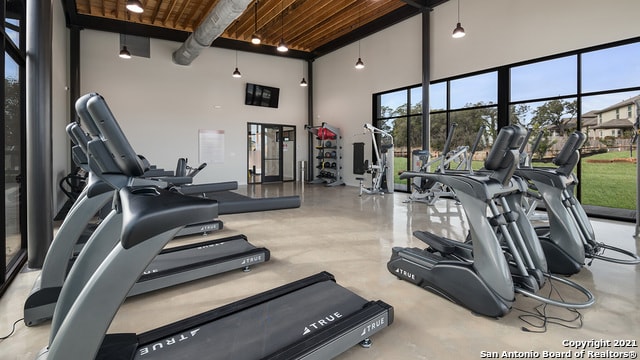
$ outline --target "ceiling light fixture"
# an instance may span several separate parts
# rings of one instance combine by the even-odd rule
[[[241,78],[242,76],[240,72],[239,73],[238,64],[238,52],[236,49],[236,64],[235,69],[232,74],[233,77],[236,78]]]
[[[361,42],[362,41],[358,40],[358,59],[355,65],[355,68],[359,70],[359,69],[363,69],[365,66],[361,58]],[[358,19],[358,28],[361,24],[361,10],[359,10]]]
[[[465,31],[463,27],[461,26],[460,17],[460,1],[458,0],[458,19],[456,27],[453,32],[452,37],[455,38],[461,38],[465,36]]]
[[[137,0],[127,0],[126,7],[129,11],[136,13],[142,13],[144,10],[141,1]]]
[[[308,85],[308,84],[304,76],[304,62],[302,62],[303,76],[301,81],[300,84],[301,87],[307,87]]]
[[[131,59],[131,54],[128,50],[126,45],[124,45],[120,51],[119,53],[119,57],[125,59]]]
[[[232,74],[232,77],[237,78],[241,78],[242,76],[239,70],[238,69],[238,50],[235,50],[235,69]],[[237,42],[237,28],[238,22],[236,21],[235,34],[236,40]]]
[[[256,1],[254,5],[254,33],[252,36],[251,42],[256,45],[260,44],[261,43],[261,39],[258,34],[257,18],[258,16],[258,1]]]
[[[131,54],[126,45],[127,43],[127,36],[126,34],[122,34],[120,38],[120,42],[122,46],[120,51],[119,53],[119,57],[123,59],[131,59]]]
[[[358,69],[363,69],[365,66],[361,58],[360,49],[360,40],[358,43],[358,59],[355,65],[355,68]]]
[[[280,52],[286,52],[288,51],[288,47],[285,41],[284,40],[283,34],[284,30],[284,10],[283,1],[281,1],[281,11],[282,9],[281,16],[281,38],[279,43],[277,49]]]

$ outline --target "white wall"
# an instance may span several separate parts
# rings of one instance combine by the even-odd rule
[[[372,94],[375,93],[421,82],[421,18],[416,16],[386,30],[363,39],[360,43],[360,54],[366,68],[358,70],[354,67],[358,57],[358,43],[351,44],[316,60],[313,64],[314,68],[314,124],[319,125],[324,122],[340,129],[343,137],[343,178],[348,185],[358,185],[353,172],[353,142],[365,142],[365,157],[371,161],[371,136],[364,128],[364,124],[372,122]]]
[[[640,0],[616,0],[603,2],[599,0],[540,0],[536,1],[520,0],[486,0],[480,1],[460,0],[460,19],[467,35],[460,39],[454,39],[450,36],[457,20],[457,1],[452,0],[436,8],[431,15],[432,71],[432,79],[437,79],[574,50],[639,36],[638,17],[640,10]]]
[[[304,61],[271,56],[238,52],[238,66],[243,76],[239,80],[231,76],[235,66],[235,51],[216,48],[206,48],[190,66],[175,65],[170,55],[182,44],[175,42],[152,39],[150,45],[151,58],[134,57],[127,61],[119,58],[119,35],[85,29],[81,33],[81,93],[97,92],[104,96],[116,118],[137,152],[159,167],[174,171],[177,157],[188,157],[190,165],[198,165],[198,130],[224,130],[225,155],[223,163],[211,163],[196,177],[197,183],[234,180],[242,184],[247,183],[247,122],[276,123],[296,126],[298,139],[297,160],[306,160],[306,133],[304,126],[307,122],[307,88],[299,87]],[[245,84],[248,82],[280,88],[279,109],[244,105]]]
[[[452,0],[435,8],[430,14],[431,79],[435,80],[569,51],[639,36],[637,16],[640,11],[640,0],[617,0],[604,3],[599,0],[542,0],[536,1],[514,0],[488,0],[478,1],[460,0],[460,19],[467,35],[460,39],[452,39],[451,34],[457,21],[457,1]],[[353,68],[358,56],[358,43],[351,44],[314,61],[314,124],[325,122],[341,129],[344,137],[344,178],[347,185],[358,185],[352,172],[352,142],[366,142],[365,154],[370,154],[370,137],[363,135],[362,124],[372,121],[372,94],[401,87],[419,84],[421,80],[421,18],[419,15],[361,40],[361,54],[366,67],[360,71]]]
[[[68,198],[59,190],[58,184],[61,178],[67,175],[70,170],[70,157],[68,152],[69,144],[65,130],[65,126],[69,123],[68,94],[68,31],[65,24],[64,11],[63,13],[62,2],[53,2],[52,12],[53,16],[52,27],[52,114],[52,135],[53,161],[52,165],[53,193],[53,212],[54,217]]]
[[[136,58],[126,61],[118,58],[118,35],[84,29],[81,33],[81,92],[98,92],[105,96],[116,117],[138,151],[160,167],[173,170],[177,157],[188,157],[192,166],[198,163],[198,129],[225,130],[225,156],[223,164],[211,164],[198,177],[199,182],[234,180],[246,183],[246,122],[257,122],[297,125],[298,140],[297,160],[306,160],[306,88],[298,87],[303,67],[301,60],[239,52],[239,65],[243,78],[234,80],[230,75],[235,65],[235,51],[214,48],[206,49],[188,68],[172,64],[171,55],[180,43],[151,39],[151,59]],[[636,17],[640,10],[640,0],[619,0],[603,3],[598,0],[529,1],[521,0],[493,0],[475,1],[461,0],[461,21],[468,35],[461,39],[451,39],[457,16],[457,1],[450,1],[431,11],[431,76],[434,80],[638,36]],[[421,83],[421,17],[417,16],[361,40],[361,56],[366,65],[365,69],[357,71],[353,67],[358,56],[358,43],[353,43],[313,62],[314,124],[325,122],[341,129],[344,139],[343,174],[348,185],[357,185],[352,172],[352,142],[366,142],[370,147],[370,138],[363,132],[363,125],[372,120],[372,93]],[[280,109],[245,106],[243,102],[245,82],[281,87]]]

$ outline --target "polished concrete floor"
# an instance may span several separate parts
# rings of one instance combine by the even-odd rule
[[[574,359],[578,350],[567,345],[567,341],[594,340],[610,340],[610,344],[597,350],[595,342],[587,345],[586,351],[639,351],[638,347],[613,347],[616,340],[630,340],[630,345],[640,344],[640,269],[636,266],[626,266],[597,260],[570,279],[591,290],[597,299],[595,305],[581,311],[582,327],[577,321],[559,324],[551,318],[545,332],[523,321],[522,316],[535,310],[540,303],[518,295],[512,311],[500,319],[482,317],[407,282],[398,280],[386,270],[386,265],[393,246],[424,247],[422,242],[412,237],[413,230],[427,230],[455,239],[464,239],[468,229],[462,209],[451,201],[443,200],[431,207],[421,203],[404,203],[409,194],[364,195],[359,197],[357,188],[345,186],[333,187],[295,183],[281,185],[261,186],[240,189],[256,196],[272,196],[300,194],[303,205],[298,209],[224,216],[224,229],[210,237],[221,237],[243,232],[254,245],[267,247],[271,252],[271,261],[253,268],[249,273],[237,271],[129,299],[122,306],[110,328],[110,332],[142,332],[176,320],[214,308],[324,270],[334,274],[338,283],[369,300],[383,300],[394,307],[395,319],[391,326],[373,336],[371,348],[354,347],[338,358],[345,359],[477,359],[507,352],[523,352],[515,355],[538,354],[540,358],[551,357],[543,352],[571,352]],[[10,339],[0,341],[0,359],[32,359],[47,342],[49,325],[27,328],[20,322]],[[7,334],[13,322],[22,317],[22,306],[38,273],[24,269],[0,300],[0,336]],[[599,240],[637,253],[640,246],[634,235],[634,224],[595,220],[591,220]],[[564,309],[546,307],[547,315],[571,320],[575,314]],[[568,300],[581,300],[573,292],[558,284],[558,292]],[[197,237],[180,241],[201,240]]]

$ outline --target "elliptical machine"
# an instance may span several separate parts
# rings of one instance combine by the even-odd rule
[[[549,268],[552,272],[567,275],[579,272],[586,259],[599,259],[615,263],[631,265],[640,264],[640,257],[632,252],[605,244],[596,240],[594,231],[583,207],[574,195],[574,190],[578,180],[573,171],[580,159],[580,149],[586,140],[586,135],[576,130],[568,138],[562,149],[552,161],[558,168],[522,167],[515,171],[517,175],[527,180],[529,187],[527,193],[532,197],[544,201],[548,217],[549,225],[535,228],[537,233],[541,240],[546,255],[550,260]],[[625,258],[606,256],[602,254],[606,249],[621,254]]]
[[[413,165],[417,165],[418,169],[415,171],[424,173],[431,172],[431,167],[437,165],[436,172],[443,174],[452,171],[471,171],[473,156],[484,134],[485,126],[481,126],[478,132],[475,140],[472,146],[459,146],[455,149],[450,151],[449,149],[457,123],[452,123],[449,129],[448,135],[441,156],[432,159],[428,150],[415,150],[412,155],[415,159]],[[455,199],[455,193],[447,186],[436,181],[419,177],[414,177],[411,185],[413,190],[407,201],[425,202],[429,205],[432,205],[441,198],[450,198]]]
[[[518,162],[518,149],[525,136],[525,130],[517,126],[507,126],[501,130],[485,162],[485,170],[474,173],[447,174],[404,172],[400,178],[420,176],[440,182],[452,188],[463,206],[469,223],[471,243],[463,243],[423,231],[415,231],[413,235],[430,246],[426,249],[393,247],[391,258],[387,265],[389,271],[401,280],[405,280],[435,293],[476,313],[492,317],[499,317],[508,313],[514,301],[516,292],[529,296],[549,304],[571,308],[586,308],[594,303],[593,295],[586,289],[566,279],[555,277],[554,279],[574,288],[586,296],[587,300],[582,303],[571,303],[545,298],[535,293],[544,285],[546,277],[554,277],[547,272],[545,257],[532,227],[517,205],[522,195],[522,182],[512,177]]]
[[[377,128],[370,124],[365,124],[364,128],[370,132],[372,139],[372,145],[376,158],[376,162],[370,165],[366,159],[364,165],[366,172],[371,174],[371,188],[364,185],[364,178],[360,177],[356,178],[360,183],[359,197],[364,193],[369,194],[376,194],[393,193],[394,189],[394,166],[393,139],[392,135],[383,130]],[[383,139],[388,140],[378,146],[376,135],[379,135]]]

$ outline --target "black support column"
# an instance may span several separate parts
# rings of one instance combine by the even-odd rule
[[[429,99],[430,69],[430,15],[431,9],[423,6],[422,11],[422,115],[423,138],[422,143],[423,149],[428,150],[430,149],[430,113]]]
[[[52,204],[52,133],[51,129],[52,111],[51,97],[52,83],[52,0],[27,0],[27,14],[26,18],[27,30],[26,51],[27,55],[26,64],[27,78],[26,99],[27,167],[27,226],[28,248],[28,267],[33,268],[41,268],[53,235]]]

